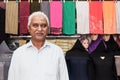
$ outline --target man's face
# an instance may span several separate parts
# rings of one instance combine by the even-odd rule
[[[32,40],[37,41],[44,41],[48,32],[48,28],[47,19],[46,21],[45,17],[41,16],[34,16],[31,21],[30,25],[28,29],[29,32],[32,37]]]
[[[107,34],[103,35],[103,37],[104,41],[108,41],[110,39],[110,35],[108,34]]]

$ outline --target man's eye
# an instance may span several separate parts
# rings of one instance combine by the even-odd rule
[[[33,24],[33,27],[38,27],[38,25],[37,24]]]
[[[44,24],[40,26],[43,28],[48,27],[46,26],[48,25]]]

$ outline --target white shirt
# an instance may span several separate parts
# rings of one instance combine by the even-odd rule
[[[61,48],[54,44],[50,43],[46,41],[45,40],[45,44],[39,49],[41,50],[36,50],[38,49],[34,47],[31,41],[30,42],[20,47],[14,51],[11,62],[9,70],[8,79],[9,80],[69,80],[68,75],[67,67],[66,64],[64,56],[64,54]]]

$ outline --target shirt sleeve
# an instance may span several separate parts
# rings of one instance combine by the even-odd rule
[[[18,66],[19,61],[18,63],[19,58],[17,58],[17,55],[13,53],[13,54],[10,65],[8,75],[8,80],[19,80],[19,73],[21,73],[17,70],[19,69]]]
[[[59,77],[60,79],[58,80],[69,80],[67,67],[64,54],[62,50],[60,51],[61,53],[59,61]]]

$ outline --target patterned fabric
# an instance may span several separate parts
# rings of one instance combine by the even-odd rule
[[[102,9],[102,2],[97,1],[93,1],[89,3],[90,5],[89,4],[90,8],[90,33],[93,34],[103,34],[103,22]]]
[[[115,5],[114,1],[103,1],[103,12],[104,26],[104,34],[116,34],[116,29],[117,31],[116,26],[116,14]]]
[[[53,1],[51,2],[50,3],[50,33],[53,34],[62,34],[62,3],[59,1]]]
[[[18,3],[15,2],[17,1],[9,1],[6,5],[6,25],[5,32],[11,34],[18,34]],[[13,9],[14,9],[14,10],[13,11]]]
[[[76,28],[75,24],[76,20],[75,19],[75,3],[72,1],[66,1],[64,2],[63,3],[63,34],[67,34],[68,35],[77,33],[76,32],[76,29],[75,26]]]
[[[89,3],[86,1],[77,1],[76,4],[76,9],[77,15],[76,13],[77,17],[77,34],[88,34],[89,32]]]
[[[30,3],[27,2],[29,1],[23,1],[21,2],[20,3],[20,34],[27,34],[28,32],[27,27],[28,17],[30,14]]]

